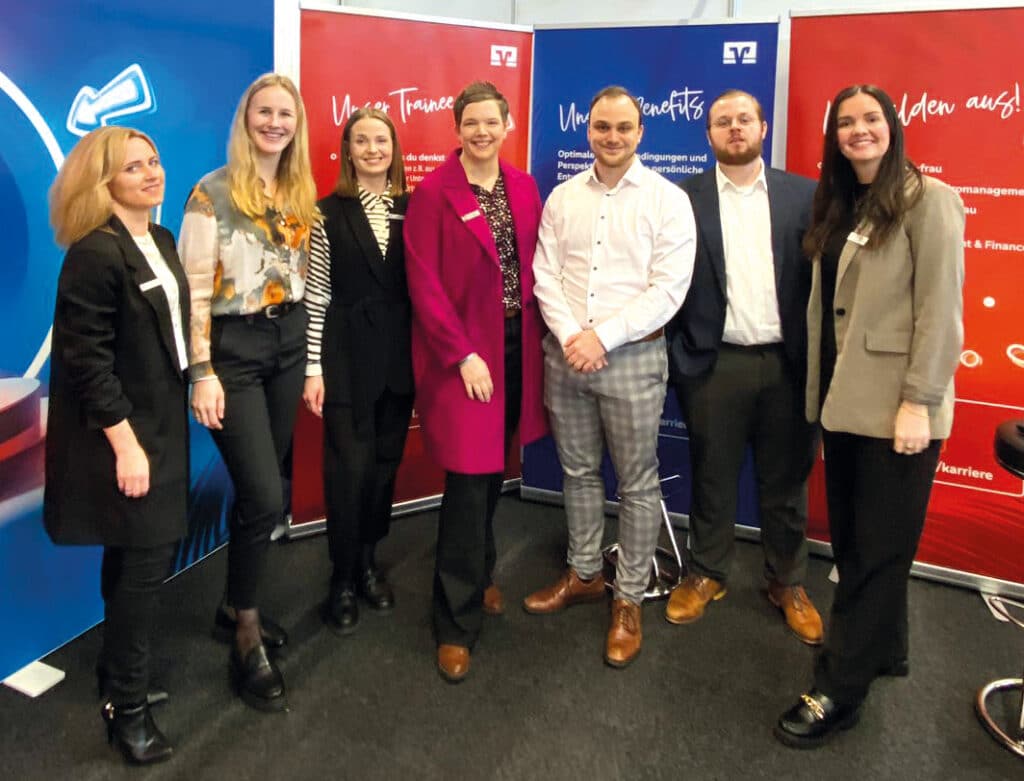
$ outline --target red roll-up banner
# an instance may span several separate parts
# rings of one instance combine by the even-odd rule
[[[321,196],[331,191],[338,174],[340,135],[346,119],[359,107],[372,106],[385,110],[395,123],[402,148],[409,185],[413,188],[457,146],[452,108],[454,99],[466,84],[482,79],[494,83],[509,101],[511,129],[502,151],[502,158],[525,170],[528,162],[528,137],[533,35],[528,29],[418,18],[388,18],[360,12],[304,9],[301,14],[301,90],[309,121],[311,163]],[[321,460],[323,428],[319,419],[301,409],[295,436],[292,507],[293,529],[323,518],[324,511]],[[396,504],[438,495],[443,487],[443,472],[427,457],[415,411],[396,485]],[[509,471],[511,476],[519,476],[518,460]]]
[[[997,464],[993,452],[995,427],[1004,420],[1024,417],[1024,332],[1021,314],[1024,303],[1024,116],[1021,112],[1020,30],[1024,30],[1024,8],[991,9],[795,17],[792,21],[787,148],[788,169],[817,178],[824,122],[830,99],[842,88],[853,83],[876,83],[892,96],[906,131],[908,155],[926,172],[959,190],[968,212],[966,231],[965,341],[956,378],[955,424],[941,455],[918,561],[986,578],[1024,583],[1024,482]],[[812,478],[811,536],[828,537],[820,467]]]

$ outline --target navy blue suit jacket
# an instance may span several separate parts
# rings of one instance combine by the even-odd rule
[[[684,303],[667,327],[670,375],[673,382],[706,373],[714,366],[722,338],[726,313],[726,277],[723,240],[715,166],[679,184],[690,197],[698,229],[696,258],[692,281]],[[776,285],[785,353],[802,384],[806,369],[806,311],[811,278],[811,264],[803,252],[801,244],[809,223],[813,196],[816,184],[813,180],[766,167]]]

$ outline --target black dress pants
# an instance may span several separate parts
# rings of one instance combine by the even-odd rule
[[[325,405],[323,413],[324,429],[323,471],[326,507],[326,526],[330,556],[334,567],[334,583],[351,581],[354,576],[360,545],[373,545],[386,536],[389,529],[396,476],[403,453],[413,406],[413,395],[397,394],[386,388],[364,420],[356,420],[353,405]]]
[[[149,688],[150,643],[158,610],[158,590],[169,574],[177,547],[175,542],[150,548],[104,547],[101,569],[101,594],[104,601],[105,618],[102,648],[98,666],[106,675],[107,694],[115,706],[132,705],[145,701]]]
[[[907,590],[909,575],[922,531],[942,440],[933,440],[925,450],[912,456],[894,453],[892,439],[880,439],[827,431],[823,431],[827,501],[832,548],[839,575],[826,641],[815,666],[815,686],[840,704],[854,705],[863,700],[879,671],[907,656]]]
[[[807,496],[806,481],[812,467],[816,443],[815,427],[805,421],[801,383],[790,366],[781,344],[743,347],[722,343],[715,366],[707,374],[686,379],[675,387],[688,432],[693,485],[688,556],[688,569],[723,583],[728,580],[735,554],[735,530],[740,473],[749,444],[753,448],[766,579],[789,585],[803,584],[807,563]]]
[[[259,605],[258,588],[262,580],[271,531],[284,512],[281,472],[291,439],[304,380],[306,312],[301,303],[279,318],[269,319],[261,315],[213,318],[211,332],[211,361],[225,391],[225,411],[222,430],[210,430],[231,477],[235,492],[234,507],[229,517],[227,602],[237,609],[250,609]]]
[[[439,520],[433,592],[433,622],[437,643],[473,647],[481,629],[483,592],[491,584],[496,559],[493,520],[505,473],[475,474],[447,472]],[[505,356],[504,377],[505,399],[505,450],[506,454],[519,421],[522,396],[522,331],[521,316],[505,319]]]

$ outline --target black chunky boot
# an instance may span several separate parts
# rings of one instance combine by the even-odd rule
[[[154,722],[149,705],[145,703],[117,706],[107,701],[101,712],[107,726],[108,743],[120,750],[126,762],[135,765],[151,764],[169,759],[173,752],[173,748],[167,739]]]

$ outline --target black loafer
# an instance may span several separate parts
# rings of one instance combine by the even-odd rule
[[[356,630],[359,619],[359,613],[355,590],[352,584],[348,583],[338,586],[332,586],[330,594],[322,606],[322,620],[335,634],[346,635],[352,634]]]
[[[241,659],[236,646],[232,646],[230,657],[230,667],[232,684],[236,692],[246,704],[261,711],[272,712],[287,710],[287,703],[283,678],[278,668],[269,658],[265,645],[259,645],[248,652],[244,660]]]
[[[357,587],[358,594],[366,601],[371,609],[381,612],[388,612],[394,608],[394,592],[380,571],[375,569],[366,569],[358,580]]]
[[[220,642],[227,644],[234,643],[235,633],[237,629],[237,619],[228,612],[223,604],[218,607],[215,616],[214,628],[212,632],[213,637]],[[261,638],[264,645],[270,649],[278,649],[284,647],[288,642],[288,636],[286,630],[268,616],[261,614],[260,618],[261,626]]]
[[[856,725],[860,716],[860,704],[849,706],[840,705],[818,690],[813,688],[809,693],[803,694],[798,702],[780,717],[774,729],[774,735],[781,742],[789,747],[801,749],[811,749],[820,747],[834,737],[838,732],[849,729]]]

